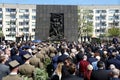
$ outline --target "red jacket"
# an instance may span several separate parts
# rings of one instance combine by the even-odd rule
[[[79,71],[81,72],[85,72],[87,69],[87,67],[90,63],[89,62],[85,60],[81,60],[79,64]]]

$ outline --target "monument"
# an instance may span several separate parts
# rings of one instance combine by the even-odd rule
[[[37,5],[36,18],[36,24],[35,35],[35,39],[39,39],[44,41],[48,39],[49,37],[52,40],[61,40],[66,39],[68,41],[77,41],[78,39],[78,21],[77,6],[73,5]]]

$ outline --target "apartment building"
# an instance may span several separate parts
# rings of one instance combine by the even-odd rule
[[[25,41],[26,39],[29,40],[31,39],[32,41],[35,37],[35,32],[36,16],[36,5],[32,5],[18,4],[0,4],[0,32],[1,30],[5,38],[5,40],[14,40],[15,42],[17,36],[18,37],[22,37]]]
[[[35,38],[35,37],[36,19],[36,6],[38,5],[21,4],[0,4],[0,32],[2,32],[5,38],[5,40],[16,40],[16,37],[22,37],[25,41],[27,37],[27,40],[34,40]],[[90,12],[88,13],[92,16],[89,18],[87,18],[87,21],[91,22],[93,25],[93,31],[92,36],[99,37],[101,36],[99,35],[103,35],[108,32],[107,31],[108,29],[114,26],[115,27],[120,27],[120,5],[88,5],[90,6],[82,5],[77,5],[78,7],[78,12],[77,10],[79,16],[81,13],[81,11],[79,13],[79,10],[87,10]],[[43,9],[38,9],[44,11],[46,10],[41,7]],[[38,13],[43,15],[46,13]],[[78,18],[76,19],[80,19],[80,18],[78,15]],[[42,26],[44,25],[38,24]],[[78,26],[79,28],[79,23]],[[44,4],[43,6],[45,6]],[[63,6],[65,6],[64,4]],[[80,27],[82,27],[81,25]],[[83,36],[85,36],[84,34]]]
[[[120,5],[103,5],[105,6],[101,5],[92,5],[88,6],[78,6],[78,10],[83,11],[84,10],[88,10],[89,11],[89,15],[91,15],[91,17],[86,19],[88,20],[86,21],[88,21],[92,22],[93,26],[93,36],[96,37],[100,37],[100,35],[105,35],[103,34],[107,33],[108,29],[114,26],[115,27],[119,27],[120,29]],[[80,15],[80,13],[77,14]],[[78,19],[80,19],[79,17]]]

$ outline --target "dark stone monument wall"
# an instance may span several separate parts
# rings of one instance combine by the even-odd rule
[[[64,37],[69,41],[77,41],[78,39],[78,19],[77,10],[77,6],[73,5],[37,5],[36,18],[37,16],[36,21],[35,39],[47,40],[49,36],[50,25],[50,21],[51,13],[63,13],[64,15]]]

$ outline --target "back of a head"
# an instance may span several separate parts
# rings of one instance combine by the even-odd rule
[[[76,66],[73,62],[72,65],[71,63],[68,69],[68,71],[70,74],[74,74],[76,71]]]
[[[103,68],[104,70],[105,65],[103,61],[98,61],[97,66],[99,68]]]
[[[87,60],[87,56],[85,54],[83,57],[83,60]]]
[[[92,69],[93,71],[93,67],[90,63],[87,67],[87,69],[91,71]]]
[[[2,56],[0,56],[0,63],[2,63],[6,58],[4,55]]]
[[[100,56],[96,56],[97,61],[100,61],[101,57]]]
[[[110,67],[109,67],[111,70],[116,68],[114,64],[110,64]]]
[[[119,76],[120,75],[120,71],[119,70],[115,68],[115,69],[112,70],[112,72],[113,78],[115,76]]]
[[[59,80],[59,76],[57,75],[53,75],[51,78],[51,80]]]

